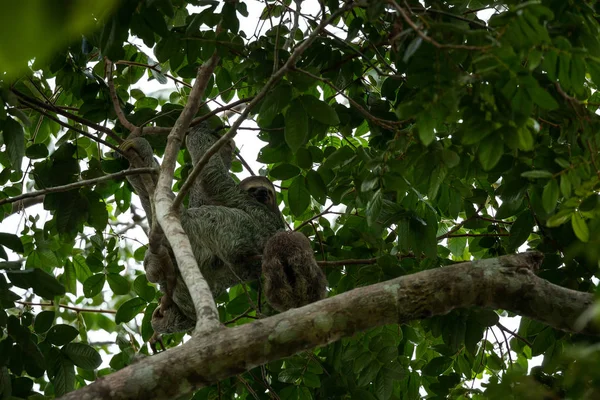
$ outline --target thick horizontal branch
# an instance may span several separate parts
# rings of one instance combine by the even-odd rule
[[[533,271],[539,266],[543,258],[540,253],[525,253],[458,264],[452,266],[428,270],[358,289],[268,318],[194,337],[183,345],[158,354],[108,376],[64,397],[66,399],[80,400],[104,398],[119,399],[159,399],[174,398],[269,362],[319,346],[323,346],[361,331],[386,324],[407,322],[445,314],[457,308],[476,307],[507,310],[542,322],[558,329],[600,336],[600,327],[579,318],[594,302],[593,294],[562,288],[536,276]]]
[[[107,181],[122,179],[125,176],[159,172],[156,168],[148,167],[138,168],[125,170],[115,173],[92,179],[75,182],[61,186],[57,186],[33,192],[26,193],[10,198],[0,199],[0,205],[12,203],[25,199],[36,197],[51,193],[63,192],[82,187],[90,186]]]

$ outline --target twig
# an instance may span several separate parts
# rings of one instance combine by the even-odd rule
[[[302,223],[297,227],[293,230],[297,231],[312,221],[328,213],[329,211],[333,206],[333,204],[332,204],[323,211],[308,220],[307,220]]]
[[[256,319],[259,317],[247,315],[251,312],[256,310],[255,309],[251,307],[250,307],[243,313],[223,323],[224,325],[228,325],[233,323],[243,318]]]
[[[513,362],[511,354],[510,344],[509,343],[506,335],[504,330],[500,329],[501,332],[504,338],[505,344],[506,344],[507,352],[510,364],[511,364],[512,367]]]
[[[107,78],[110,96],[115,112],[120,123],[127,129],[131,132],[135,131],[139,128],[129,121],[127,119],[120,105],[118,96],[115,89],[113,78],[113,72],[112,63],[109,59],[105,57]]]
[[[192,89],[192,85],[189,84],[179,79],[178,79],[171,75],[162,71],[161,69],[157,67],[160,64],[151,65],[137,62],[120,60],[114,63],[116,65],[124,65],[137,66],[146,68],[151,69],[163,75],[177,83]]]
[[[62,121],[48,112],[44,110],[39,108],[34,104],[27,100],[21,99],[21,103],[25,105],[29,108],[43,115],[47,118],[57,123],[65,128],[70,129],[94,141],[110,148],[120,153],[121,153],[120,149],[115,145],[104,140],[95,135],[94,135],[67,123]]]
[[[12,92],[16,94],[20,99],[25,100],[37,106],[51,111],[87,126],[99,131],[105,133],[119,144],[123,143],[123,139],[118,136],[110,129],[81,117],[54,106],[55,105],[42,102],[34,98],[28,96],[13,88]]]
[[[437,48],[444,49],[458,49],[469,50],[484,51],[492,47],[490,46],[476,46],[464,45],[442,44],[438,42],[432,38],[428,36],[414,23],[406,12],[395,0],[388,0],[388,3],[392,5],[401,15],[405,21],[417,34],[420,37],[425,41],[431,44]]]
[[[4,199],[0,199],[0,205],[13,203],[25,199],[32,198],[50,193],[54,193],[63,192],[86,186],[91,186],[99,183],[123,178],[126,176],[143,174],[157,172],[157,169],[152,167],[129,169],[100,177],[76,182],[60,186],[51,187],[46,189],[22,194],[14,197]]]
[[[489,233],[475,234],[467,233],[465,234],[448,235],[445,237],[449,238],[462,237],[499,237],[510,236],[510,234],[508,233]]]
[[[115,314],[118,312],[116,310],[104,309],[97,309],[83,308],[71,306],[63,304],[56,304],[52,302],[46,303],[40,303],[20,301],[16,300],[18,301],[14,302],[25,306],[54,307],[58,307],[78,312],[100,313]]]
[[[527,345],[531,348],[532,348],[532,343],[530,342],[526,339],[515,332],[507,328],[500,323],[499,322],[495,325],[501,330],[510,334],[521,341]]]
[[[215,109],[205,115],[195,118],[191,121],[190,126],[192,127],[197,125],[215,115],[221,112],[234,108],[239,105],[245,103],[252,101],[253,97],[249,97],[238,100],[227,105]],[[173,127],[144,127],[142,133],[143,135],[166,134],[170,133]]]
[[[323,19],[319,25],[308,37],[305,41],[296,48],[282,67],[270,77],[259,93],[254,98],[231,127],[228,132],[224,135],[211,146],[195,166],[175,198],[173,205],[176,209],[182,203],[183,199],[204,167],[212,156],[217,153],[223,145],[233,139],[237,132],[238,128],[247,117],[252,109],[266,96],[272,86],[281,79],[286,72],[293,67],[300,56],[315,40],[320,33],[324,28],[341,14],[354,6],[352,2],[334,12],[328,19]]]
[[[393,131],[395,130],[394,125],[398,125],[402,122],[398,121],[385,120],[374,116],[353,99],[345,94],[343,90],[339,89],[329,80],[313,74],[307,71],[297,68],[293,68],[294,71],[299,72],[311,77],[316,80],[320,81],[328,85],[338,93],[348,100],[350,104],[360,112],[365,118],[378,125],[386,129]]]

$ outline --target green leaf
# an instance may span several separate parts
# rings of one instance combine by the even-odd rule
[[[589,241],[590,237],[589,230],[587,225],[585,221],[579,212],[574,212],[571,219],[573,230],[578,239],[584,243]]]
[[[46,299],[52,299],[56,296],[61,296],[65,294],[65,287],[52,275],[38,268],[15,271],[6,271],[6,273],[12,283],[16,286],[25,289],[32,288],[35,294]]]
[[[129,300],[121,305],[117,311],[115,318],[115,323],[118,324],[129,322],[132,319],[146,307],[147,302],[141,298],[137,297]]]
[[[284,134],[285,140],[289,148],[295,153],[299,148],[305,144],[308,138],[308,117],[301,103],[297,99],[292,102],[285,115],[285,125]]]
[[[536,336],[532,345],[532,356],[538,356],[542,354],[551,346],[555,343],[556,339],[553,329],[547,327]]]
[[[57,358],[53,367],[55,372],[54,376],[51,380],[54,386],[55,396],[61,396],[69,392],[74,390],[75,384],[75,371],[73,362],[67,358],[62,356]]]
[[[23,245],[19,237],[16,235],[8,233],[0,232],[0,245],[2,245],[17,253],[24,253]]]
[[[367,222],[369,225],[373,225],[377,220],[381,212],[383,204],[382,192],[379,188],[371,198],[367,204],[366,210]]]
[[[147,277],[144,275],[140,275],[135,279],[133,284],[133,288],[136,294],[147,302],[151,302],[154,299],[156,291],[153,287],[148,284]]]
[[[110,273],[106,275],[108,283],[114,294],[119,295],[123,295],[129,293],[129,289],[130,289],[128,280],[124,277],[116,273]]]
[[[70,260],[66,260],[64,267],[64,272],[63,279],[65,286],[65,291],[77,295],[77,284],[76,273],[74,264]]]
[[[35,143],[37,144],[33,144],[26,149],[25,154],[28,158],[33,159],[39,159],[46,158],[49,154],[47,146],[41,143]]]
[[[46,340],[53,344],[57,346],[62,346],[70,342],[76,338],[79,334],[78,330],[72,326],[64,324],[57,324],[52,327],[48,332],[46,336]]]
[[[333,107],[323,101],[320,100],[313,96],[307,95],[303,95],[298,98],[304,107],[305,110],[309,116],[322,123],[326,125],[334,126],[340,124],[339,118],[336,112]]]
[[[51,327],[55,317],[55,311],[43,311],[36,315],[34,322],[34,331],[39,334],[47,332]]]
[[[418,115],[416,123],[417,128],[420,140],[426,146],[430,144],[434,140],[435,136],[435,129],[436,125],[435,121],[429,112],[426,111]]]
[[[452,363],[452,359],[448,357],[436,357],[431,360],[428,364],[423,367],[422,372],[424,375],[431,376],[437,376],[441,375],[449,368]]]
[[[526,89],[533,100],[535,104],[544,109],[548,110],[552,110],[556,109],[560,106],[555,99],[545,90],[538,86],[528,87]]]
[[[513,251],[519,248],[527,239],[532,232],[535,222],[532,214],[528,209],[518,216],[516,221],[511,227],[510,231],[509,244],[509,248]]]
[[[318,172],[313,170],[308,170],[306,177],[306,181],[308,190],[312,196],[312,197],[316,199],[320,204],[325,205],[327,198],[327,186]]]
[[[99,367],[102,362],[102,359],[100,355],[95,349],[88,345],[83,343],[67,343],[60,351],[66,356],[77,366],[85,370],[93,370]]]
[[[25,138],[22,126],[12,118],[8,117],[0,127],[2,128],[3,138],[9,160],[13,169],[17,171],[21,171],[21,165],[22,159],[25,154]]]
[[[554,215],[552,216],[546,221],[546,225],[549,227],[556,227],[568,221],[572,218],[572,214],[574,213],[574,209],[563,209],[558,212]]]
[[[89,277],[83,284],[83,290],[85,297],[91,298],[97,295],[102,291],[104,284],[106,280],[106,276],[104,273],[100,273]]]
[[[411,41],[407,47],[402,60],[406,64],[412,56],[419,48],[421,44],[423,39],[419,36],[417,36]]]
[[[274,167],[269,171],[269,175],[274,178],[280,180],[285,180],[290,179],[296,176],[300,173],[300,169],[296,166],[288,163],[284,163]]]
[[[551,179],[545,186],[543,191],[542,200],[542,204],[544,209],[547,213],[551,213],[555,208],[558,200],[559,194],[559,187],[558,183],[556,179]]]
[[[553,174],[548,171],[544,170],[530,170],[532,171],[528,171],[521,173],[521,177],[528,178],[536,179],[541,178],[552,178]]]
[[[85,258],[80,254],[76,254],[78,255],[73,256],[73,263],[75,267],[75,271],[78,281],[82,283],[86,281],[92,274],[89,268],[86,263]]]
[[[297,176],[293,181],[288,189],[288,202],[291,212],[296,216],[300,216],[306,209],[310,203],[310,192],[305,188],[304,176]]]
[[[260,108],[259,115],[259,123],[262,127],[263,124],[269,125],[275,117],[278,114],[289,104],[292,97],[292,89],[290,85],[286,84],[280,84],[267,95]]]
[[[561,192],[565,198],[569,198],[571,196],[572,188],[571,182],[567,174],[563,174],[560,178],[560,188]]]

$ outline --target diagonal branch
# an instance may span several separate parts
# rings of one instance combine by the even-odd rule
[[[210,147],[194,167],[190,174],[178,193],[173,205],[177,207],[182,203],[183,199],[192,186],[195,180],[213,155],[217,153],[221,147],[235,137],[238,128],[248,116],[250,112],[267,94],[270,90],[283,76],[288,70],[292,69],[300,56],[316,39],[325,28],[341,14],[354,7],[354,3],[347,3],[345,6],[339,9],[326,19],[324,18],[304,42],[297,47],[282,67],[274,73],[260,91],[248,105],[226,133]]]
[[[198,70],[195,82],[189,96],[188,101],[168,137],[165,153],[154,197],[155,212],[156,218],[171,246],[182,276],[192,298],[197,317],[196,333],[210,331],[221,327],[216,307],[208,284],[202,275],[192,251],[192,247],[188,237],[183,230],[179,214],[179,205],[173,201],[171,189],[178,153],[185,134],[189,127],[193,117],[198,110],[203,95],[214,70],[220,58],[215,52]]]
[[[65,185],[52,187],[37,191],[26,193],[10,198],[0,199],[0,205],[12,203],[26,199],[44,195],[50,193],[66,192],[70,190],[87,186],[92,186],[96,184],[108,181],[116,180],[124,178],[124,176],[153,173],[158,171],[154,168],[150,167],[146,167],[142,168],[137,168],[124,170],[119,172],[92,179],[75,182]]]
[[[535,275],[534,270],[538,268],[543,258],[540,253],[524,253],[462,263],[442,268],[432,269],[354,290],[302,307],[236,327],[194,337],[184,344],[125,368],[63,397],[66,400],[82,400],[104,398],[109,394],[113,400],[141,398],[150,399],[175,398],[271,361],[283,358],[319,346],[323,346],[367,329],[388,324],[399,324],[446,314],[455,309],[473,307],[507,310],[545,323],[557,329],[600,336],[600,326],[586,320],[581,329],[577,329],[580,317],[595,302],[593,293],[580,292],[557,286]]]
[[[132,132],[139,128],[128,120],[127,119],[120,105],[118,96],[114,85],[113,76],[113,63],[109,59],[105,57],[107,79],[110,96],[114,109],[120,123],[127,129]]]

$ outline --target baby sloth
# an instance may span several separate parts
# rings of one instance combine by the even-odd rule
[[[277,311],[284,311],[291,308],[296,308],[323,299],[326,295],[326,278],[322,270],[316,263],[309,240],[301,233],[292,231],[284,231],[277,233],[267,241],[263,254],[262,269],[264,284],[264,291],[269,302]]]

